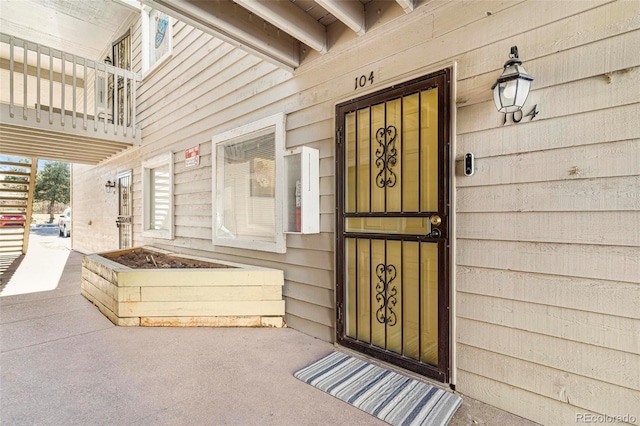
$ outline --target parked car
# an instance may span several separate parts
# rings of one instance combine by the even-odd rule
[[[67,208],[59,218],[58,224],[59,230],[59,236],[64,237],[70,237],[71,229],[71,208]]]
[[[22,214],[17,214],[9,213],[0,215],[0,227],[25,227],[26,216]]]

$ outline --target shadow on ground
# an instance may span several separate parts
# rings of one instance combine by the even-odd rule
[[[10,255],[0,255],[0,294],[13,275],[20,265],[26,255],[20,254],[12,254]]]

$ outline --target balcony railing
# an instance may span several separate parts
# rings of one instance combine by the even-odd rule
[[[0,62],[1,81],[0,100],[2,104],[2,121],[15,125],[41,127],[94,137],[132,143],[140,141],[140,131],[136,125],[136,91],[141,80],[140,74],[115,67],[109,64],[84,58],[0,32],[1,57]]]

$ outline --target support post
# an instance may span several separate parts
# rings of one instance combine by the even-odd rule
[[[30,226],[32,218],[33,202],[34,193],[35,191],[36,175],[38,163],[38,159],[34,157],[31,160],[31,164],[29,180],[29,187],[27,200],[26,217],[24,227],[22,253],[25,254],[27,253],[30,231]]]

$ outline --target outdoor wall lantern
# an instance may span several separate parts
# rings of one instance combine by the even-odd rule
[[[494,99],[495,105],[499,112],[506,113],[511,113],[521,110],[528,96],[530,90],[531,82],[535,79],[526,72],[522,66],[522,61],[519,59],[517,46],[512,46],[510,52],[510,58],[504,65],[504,69],[502,74],[493,85]]]
[[[116,182],[114,181],[108,180],[104,185],[106,194],[107,193],[115,193],[116,191]]]

